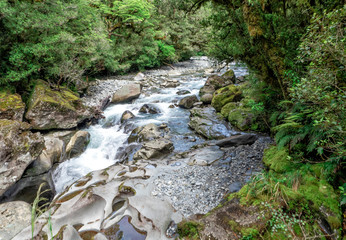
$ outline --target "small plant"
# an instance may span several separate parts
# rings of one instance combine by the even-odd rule
[[[42,189],[45,185],[45,183],[43,183],[39,186],[36,197],[32,205],[31,216],[31,227],[32,239],[34,239],[34,234],[35,222],[38,217],[44,213],[49,203],[47,198],[43,197],[43,194],[50,191],[50,189],[45,189],[47,190],[42,191]],[[50,211],[49,213],[49,217],[48,222],[49,228],[51,235],[51,239],[53,239],[52,228]],[[40,205],[41,202],[45,202],[44,204]]]
[[[306,222],[300,219],[297,213],[295,213],[291,215],[289,215],[285,212],[284,212],[282,208],[275,208],[270,204],[266,202],[265,202],[261,204],[271,212],[272,216],[272,217],[268,222],[268,224],[272,231],[271,232],[272,235],[281,232],[283,233],[290,238],[294,238],[298,236],[296,236],[295,227],[298,226],[301,228],[306,224]]]

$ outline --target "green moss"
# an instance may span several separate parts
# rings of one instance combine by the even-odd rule
[[[226,118],[228,118],[228,116],[230,112],[238,107],[238,104],[234,102],[229,102],[231,103],[228,103],[222,107],[221,111],[221,115]]]
[[[250,109],[244,108],[237,108],[232,110],[231,110],[228,115],[228,121],[235,127],[242,131],[245,131],[250,129],[253,123],[254,115],[252,114]]]
[[[212,105],[217,111],[221,111],[222,107],[227,104],[227,103],[240,101],[242,97],[242,92],[239,87],[238,87],[234,85],[230,85],[223,88],[221,88],[214,93],[212,101]]]
[[[278,173],[282,173],[288,170],[292,167],[292,163],[290,162],[288,153],[286,148],[278,149],[275,145],[270,148],[265,150],[264,153],[263,161],[265,164],[267,166],[272,170]]]
[[[21,96],[17,94],[13,94],[6,92],[0,92],[0,111],[4,111],[12,109],[16,109],[25,108],[25,105],[21,98]]]
[[[205,227],[201,224],[196,222],[190,221],[186,221],[178,224],[178,232],[180,237],[188,237],[192,239],[199,239],[199,231],[203,229]]]
[[[259,235],[259,231],[257,229],[251,228],[245,228],[241,229],[241,232],[243,236],[248,236],[255,237]]]
[[[33,93],[32,98],[30,102],[29,111],[36,106],[37,106],[38,103],[43,102],[47,102],[52,104],[63,109],[75,111],[75,107],[76,101],[79,101],[79,97],[74,93],[70,90],[63,87],[62,86],[59,90],[55,90],[51,89],[49,85],[45,82],[41,80],[38,80]]]

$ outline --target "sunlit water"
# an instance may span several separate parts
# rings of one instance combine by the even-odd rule
[[[193,145],[203,142],[204,140],[197,136],[188,128],[189,116],[189,110],[178,108],[168,108],[172,103],[180,100],[182,98],[194,94],[198,96],[199,89],[203,86],[207,78],[202,72],[197,72],[169,78],[178,80],[182,84],[176,88],[157,89],[158,91],[147,96],[142,95],[131,104],[118,104],[108,107],[104,112],[105,119],[87,129],[91,136],[89,145],[85,152],[80,156],[61,163],[53,172],[53,179],[56,190],[59,194],[67,186],[76,180],[92,171],[99,170],[107,167],[116,163],[120,159],[116,159],[116,154],[119,148],[127,145],[127,139],[130,133],[125,133],[124,127],[120,123],[120,118],[124,111],[129,110],[136,116],[131,122],[135,125],[130,129],[151,123],[158,124],[164,123],[167,124],[171,132],[173,144],[176,152],[186,151]],[[150,103],[159,108],[162,113],[156,114],[144,114],[138,112],[140,107],[147,103]],[[233,69],[237,77],[247,74],[246,68],[233,66]],[[178,96],[176,93],[180,90],[189,90],[191,94]],[[163,70],[151,71],[150,74],[162,75],[168,72]],[[210,67],[210,62],[205,61],[205,68]],[[190,139],[195,137],[196,141]]]

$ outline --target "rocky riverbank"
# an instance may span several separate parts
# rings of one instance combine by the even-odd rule
[[[211,64],[208,59],[199,58],[183,63],[177,64],[174,69],[162,69],[116,79],[98,80],[90,86],[85,95],[81,100],[84,106],[90,109],[104,110],[111,102],[129,101],[141,95],[138,101],[142,105],[148,95],[147,110],[141,110],[128,104],[114,105],[135,113],[123,119],[110,121],[108,116],[113,108],[107,109],[105,113],[106,117],[99,125],[103,129],[114,129],[119,123],[119,131],[129,134],[122,149],[118,149],[115,156],[119,164],[97,171],[93,171],[64,189],[59,195],[55,196],[49,210],[50,218],[49,222],[53,227],[53,236],[59,235],[65,239],[91,239],[104,239],[119,234],[124,234],[129,237],[134,236],[150,239],[168,239],[177,237],[176,224],[184,218],[207,213],[219,204],[228,193],[237,191],[257,172],[261,171],[263,150],[272,142],[270,138],[253,134],[240,134],[221,118],[208,106],[208,102],[200,103],[198,97],[191,103],[182,103],[185,94],[198,93],[200,81],[214,91],[238,80],[234,74],[225,74],[223,78],[209,77]],[[69,146],[72,139],[76,142],[74,150],[78,154],[68,157],[77,157],[81,154],[76,149],[83,149],[88,135],[82,138],[82,132],[66,138],[66,134],[54,136],[61,140],[62,152],[53,156],[66,156],[65,146]],[[34,235],[38,237],[49,236],[47,212],[36,221]],[[30,239],[31,231],[29,226],[13,239]],[[122,227],[135,229],[136,230],[121,233]],[[167,102],[165,95],[178,92]],[[48,138],[45,137],[46,151],[54,148],[47,145]],[[186,107],[191,109],[191,119],[188,118]],[[95,145],[93,135],[91,131],[91,145]],[[145,125],[154,116],[153,123]],[[108,153],[105,159],[110,159]],[[73,164],[74,158],[68,164]],[[79,158],[87,157],[82,154]],[[214,94],[210,90],[207,94]],[[188,124],[195,132],[189,129]],[[165,119],[166,115],[171,117]],[[159,214],[157,208],[161,209]]]

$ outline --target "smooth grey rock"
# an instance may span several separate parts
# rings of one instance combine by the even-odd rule
[[[256,135],[250,134],[244,134],[240,135],[236,135],[225,139],[220,140],[215,143],[218,146],[223,147],[227,147],[245,145],[250,145],[254,143],[258,138]]]
[[[140,72],[136,74],[134,78],[135,81],[140,81],[145,80],[145,75],[142,73]]]
[[[56,137],[50,136],[44,136],[45,144],[45,148],[39,156],[33,163],[31,167],[25,172],[29,176],[36,176],[43,173],[48,172],[52,167],[54,163],[62,162],[65,158],[66,154],[65,155],[65,150],[66,144],[65,146],[64,141]]]
[[[83,153],[85,151],[88,144],[90,140],[90,133],[86,131],[77,131],[73,136],[68,144],[66,148],[66,152],[67,158],[71,158],[76,157]]]
[[[122,114],[120,122],[123,123],[128,120],[134,118],[135,116],[131,111],[127,110]]]
[[[208,104],[210,104],[212,102],[213,94],[209,93],[205,93],[207,94],[202,95],[200,99],[203,103]]]
[[[9,240],[11,239],[24,228],[30,225],[31,221],[31,204],[21,201],[15,201],[13,202],[9,202],[0,204],[0,240]]]
[[[182,219],[180,214],[175,212],[171,205],[166,201],[162,201],[151,196],[150,191],[151,187],[145,179],[151,178],[152,170],[144,168],[145,164],[133,166],[117,165],[101,170],[95,171],[77,181],[67,188],[66,191],[57,196],[51,205],[48,211],[42,214],[35,222],[35,227],[33,233],[35,240],[45,235],[50,236],[50,232],[49,225],[53,226],[52,231],[54,236],[60,232],[64,239],[80,239],[79,236],[86,232],[94,232],[103,233],[95,239],[106,239],[114,237],[113,229],[119,226],[118,224],[123,218],[130,219],[130,223],[136,229],[145,234],[148,239],[155,239],[168,240],[165,234],[168,225],[170,221],[180,222]],[[28,226],[15,236],[13,240],[31,239],[31,226]],[[77,233],[74,227],[76,225],[81,226]]]
[[[140,84],[128,84],[126,85],[125,85],[113,94],[113,96],[111,102],[113,103],[117,103],[126,102],[134,99],[139,97],[141,93],[141,88]]]
[[[179,101],[178,106],[179,104],[179,107],[187,109],[191,109],[192,108],[194,103],[198,102],[198,99],[196,95],[191,95],[193,96],[189,96],[185,97]]]

